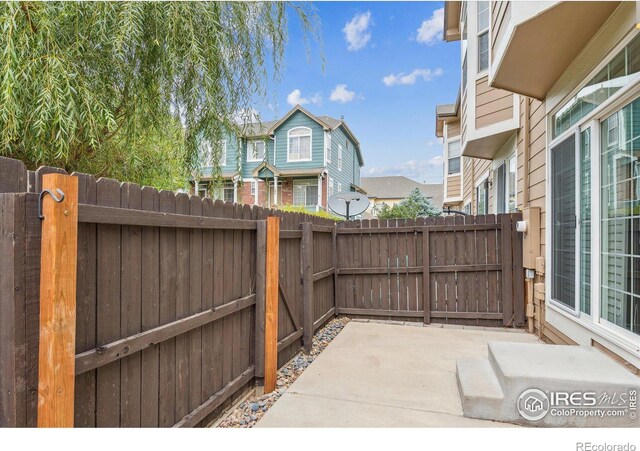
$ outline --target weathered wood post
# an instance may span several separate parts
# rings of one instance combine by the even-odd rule
[[[265,299],[264,364],[264,392],[269,393],[275,390],[276,384],[278,352],[277,348],[278,342],[278,297],[279,263],[279,217],[272,216],[267,218],[266,223],[266,266]]]
[[[430,306],[430,240],[428,227],[423,227],[422,232],[423,246],[422,244],[423,272],[423,282],[422,287],[423,293],[423,324],[430,324],[431,317]]]
[[[313,258],[314,254],[313,241],[313,223],[306,222],[301,224],[302,232],[301,250],[302,273],[303,297],[303,345],[305,353],[310,353],[312,348],[312,343],[314,332],[314,271]]]
[[[78,181],[76,177],[60,174],[45,174],[43,178],[42,212],[44,217],[42,224],[40,294],[39,370],[38,381],[38,412],[37,419],[38,427],[74,427],[75,345],[76,321],[77,232],[78,228]],[[51,195],[45,194],[46,189]]]
[[[256,303],[255,326],[255,362],[254,364],[257,390],[261,392],[264,388],[265,362],[265,329],[266,281],[266,254],[267,224],[265,220],[261,220],[257,222],[256,271]]]

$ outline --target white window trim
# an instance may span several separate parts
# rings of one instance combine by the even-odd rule
[[[489,171],[486,171],[477,181],[475,184],[474,189],[474,193],[476,197],[475,199],[476,215],[479,215],[478,208],[478,204],[477,191],[478,187],[487,181],[488,181],[489,177]],[[485,207],[486,213],[484,214],[489,214],[489,195],[488,195],[490,188],[491,187],[487,186],[487,204]]]
[[[316,188],[318,192],[318,194],[315,199],[315,203],[312,205],[307,205],[307,192],[305,188],[304,192],[304,196],[305,195],[303,204],[295,204],[295,186],[303,186],[307,187],[310,186],[314,186],[313,179],[302,179],[298,180],[294,179],[292,185],[293,190],[292,193],[292,200],[294,206],[300,206],[305,208],[310,207],[314,205],[317,207],[320,194],[321,184],[320,185],[321,176],[319,176],[315,183]]]
[[[549,132],[546,152],[547,161],[550,161],[551,149],[566,139],[572,134],[579,134],[585,128],[591,126],[591,151],[592,171],[591,210],[599,215],[591,218],[591,254],[598,257],[592,259],[591,268],[591,292],[591,316],[579,311],[579,291],[576,292],[576,311],[552,299],[553,258],[551,242],[552,236],[552,205],[551,196],[547,195],[545,202],[546,211],[548,212],[545,227],[545,237],[548,244],[545,249],[545,259],[547,263],[545,286],[547,308],[561,314],[595,334],[626,350],[637,353],[640,346],[640,336],[635,334],[600,317],[601,287],[601,245],[600,241],[601,229],[601,190],[593,187],[600,187],[601,171],[600,157],[601,159],[600,127],[601,121],[634,100],[640,97],[640,73],[634,80],[621,89],[575,124],[552,140]],[[551,164],[546,164],[546,192],[551,193]],[[599,71],[624,45],[611,51],[599,66]],[[547,114],[546,123],[548,132],[553,128],[553,111]],[[594,71],[587,75],[579,87],[592,78]],[[579,283],[579,267],[576,267],[576,279]],[[556,110],[563,105],[561,101]]]
[[[342,144],[339,144],[338,147],[338,156],[337,163],[338,171],[342,171],[343,165],[343,149]]]
[[[445,172],[446,177],[452,176],[456,176],[461,175],[462,171],[462,153],[461,140],[458,136],[457,138],[450,140],[452,141],[447,140],[445,146],[446,153]],[[459,158],[460,162],[459,168],[458,172],[453,173],[449,173],[449,161],[453,158]],[[460,147],[459,148],[460,155],[457,157],[450,157],[449,152],[449,144],[458,142]]]
[[[266,156],[266,141],[264,140],[248,140],[247,143],[247,150],[246,161],[249,162],[261,162],[263,161],[265,156]],[[257,143],[259,143],[262,142],[264,147],[264,154],[263,158],[259,158],[255,159],[249,157],[252,153],[250,150],[250,146]]]
[[[331,162],[332,146],[332,137],[331,132],[326,132],[325,151],[326,164],[330,164]]]
[[[312,161],[313,157],[313,144],[312,129],[308,127],[304,126],[299,126],[291,129],[287,131],[287,162],[297,162]],[[310,150],[310,158],[302,158],[292,159],[290,155],[290,133],[295,130],[302,130],[300,129],[308,131]],[[298,137],[307,136],[306,134],[304,135],[298,135]]]
[[[488,15],[488,22],[487,27],[481,30],[478,26],[479,24],[479,3],[478,0],[475,4],[476,12],[475,10],[476,42],[476,79],[487,75],[489,68],[491,60],[490,61],[491,53],[490,55],[491,43],[491,3],[492,2],[488,1],[488,7],[487,11]],[[479,39],[481,35],[485,34],[486,32],[488,37],[488,41],[487,58],[488,56],[487,68],[480,70],[479,66],[480,62],[480,52]]]
[[[342,192],[342,184],[343,183],[339,182],[337,184],[337,191],[338,193]]]

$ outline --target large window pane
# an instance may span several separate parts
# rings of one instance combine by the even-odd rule
[[[552,204],[552,225],[552,298],[572,309],[575,307],[576,264],[575,260],[576,246],[575,240],[576,236],[576,212],[575,191],[576,187],[575,166],[575,137],[572,136],[551,150]]]
[[[568,129],[620,89],[629,83],[640,70],[640,35],[637,35],[628,45],[612,58],[610,62],[591,79],[586,84],[576,95],[567,102],[563,106],[553,117],[553,137],[557,136]]]
[[[478,36],[478,72],[482,72],[488,68],[489,56],[489,34],[490,33],[486,32]]]
[[[580,215],[581,219],[580,230],[580,311],[591,315],[591,215],[591,155],[590,128],[581,133],[580,152]]]
[[[602,144],[601,149],[601,190],[602,196],[601,241],[602,245],[601,262],[602,289],[601,310],[601,317],[606,320],[636,334],[640,334],[640,247],[638,243],[640,234],[640,100],[636,100],[603,121],[601,127]]]

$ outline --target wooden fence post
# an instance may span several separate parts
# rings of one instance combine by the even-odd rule
[[[423,258],[423,283],[422,287],[423,291],[423,324],[430,324],[431,313],[430,308],[430,240],[428,227],[422,227],[423,237],[423,250],[422,254]]]
[[[306,222],[301,224],[302,228],[301,256],[302,268],[303,300],[303,345],[305,353],[311,353],[314,330],[314,271],[313,258],[314,254],[313,241],[313,223]]]
[[[278,342],[278,298],[279,264],[279,217],[272,216],[267,218],[266,227],[266,280],[265,284],[266,288],[265,298],[264,365],[264,392],[269,393],[275,390],[277,373],[277,368],[278,352],[277,348]]]
[[[502,297],[503,295],[503,325],[507,326],[511,324],[514,310],[513,287],[512,249],[511,222],[511,218],[509,214],[498,214],[500,223],[501,245],[502,280],[503,288]]]
[[[40,316],[38,398],[38,427],[74,427],[75,345],[76,321],[77,232],[78,228],[78,178],[60,174],[48,174],[43,176],[43,190],[47,190],[59,197],[58,189],[64,193],[64,198],[59,202],[50,195],[45,195],[42,199],[42,209],[44,217],[42,224],[40,294]]]
[[[254,363],[256,382],[256,386],[263,386],[264,382],[265,346],[265,307],[266,285],[266,247],[267,225],[265,220],[257,221],[256,274],[256,303],[255,326],[255,363]]]

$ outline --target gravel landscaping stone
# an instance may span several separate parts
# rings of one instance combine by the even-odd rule
[[[217,427],[226,428],[251,428],[267,411],[309,365],[328,345],[338,334],[351,319],[345,317],[338,317],[329,322],[314,334],[312,350],[309,355],[300,352],[282,368],[277,373],[277,389],[260,397],[252,397],[241,403],[235,410],[231,411],[225,419],[219,423]]]

